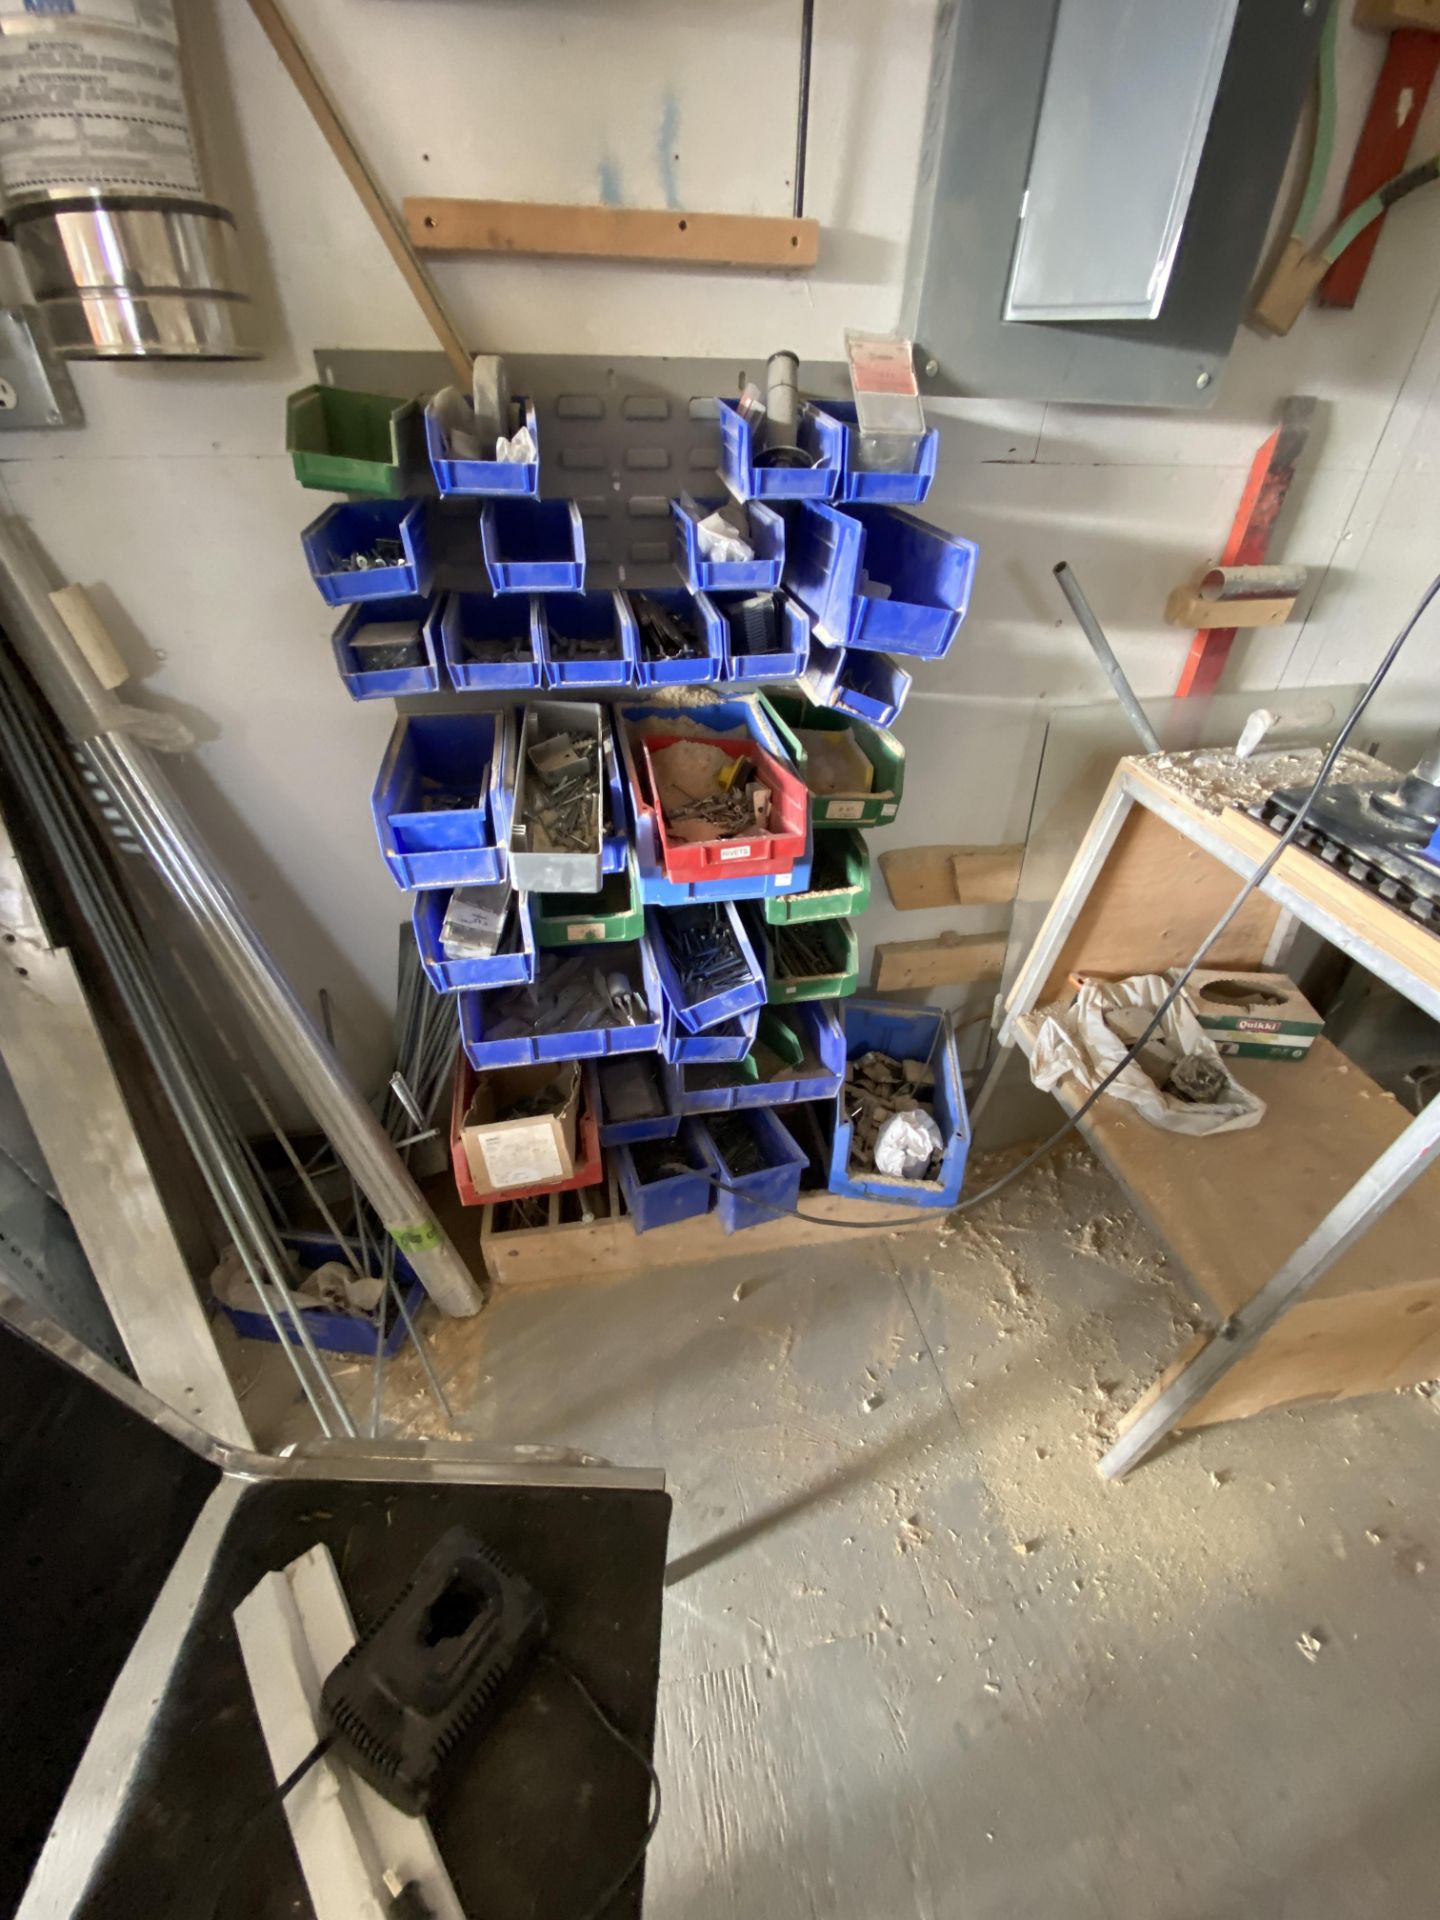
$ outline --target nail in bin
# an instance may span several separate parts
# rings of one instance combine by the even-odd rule
[[[454,890],[435,888],[417,892],[412,909],[412,926],[422,969],[433,988],[442,993],[507,986],[534,980],[536,968],[536,951],[528,896],[511,891],[500,951],[489,957],[447,957],[440,935]]]
[[[488,1190],[477,1187],[466,1150],[465,1123],[481,1078],[461,1054],[457,1059],[453,1088],[450,1128],[451,1164],[460,1203],[466,1206],[488,1205],[502,1201],[526,1199],[555,1192],[570,1192],[598,1184],[605,1174],[598,1124],[598,1096],[591,1075],[582,1071],[578,1106],[572,1139],[563,1141],[559,1164],[568,1164],[569,1170],[560,1179],[542,1178],[538,1183]]]
[[[774,1113],[763,1109],[727,1116],[711,1126],[697,1123],[701,1144],[715,1181],[715,1207],[726,1234],[765,1224],[793,1212],[798,1202],[800,1178],[809,1158]],[[737,1170],[754,1159],[760,1162],[748,1171]]]
[[[556,593],[536,596],[540,651],[546,687],[562,691],[604,687],[634,687],[638,673],[638,641],[634,619],[625,596],[617,591],[594,591],[587,593]]]
[[[689,1033],[677,1020],[672,1008],[666,1007],[661,1046],[664,1060],[673,1065],[710,1065],[739,1062],[751,1052],[756,1038],[760,1014],[759,1006],[696,1033]]]
[[[468,1060],[479,1070],[534,1061],[588,1058],[657,1050],[661,1039],[662,999],[659,980],[646,938],[633,942],[567,951],[550,950],[539,957],[534,988],[462,993],[459,998],[461,1042]],[[556,1025],[557,1019],[571,1017],[564,1005],[568,985],[555,986],[556,967],[563,962],[576,962],[587,1000],[593,1000],[595,975],[606,983],[624,975],[630,992],[644,1001],[635,1024]]]
[[[513,884],[520,890],[597,894],[602,884],[605,786],[604,719],[600,708],[592,704],[537,700],[525,707],[520,736],[509,838],[509,868]],[[576,733],[594,740],[596,780],[592,797],[581,794],[582,809],[575,818],[574,837],[584,844],[574,847],[543,845],[548,836],[539,816],[547,801],[547,786],[530,761],[531,752],[548,741]]]
[[[429,622],[434,603],[423,595],[390,599],[364,601],[348,607],[332,634],[332,647],[339,674],[352,699],[392,698],[401,694],[439,691],[442,680]]]
[[[939,1176],[935,1181],[912,1181],[851,1169],[849,1162],[854,1128],[845,1115],[843,1087],[838,1097],[829,1190],[857,1198],[933,1208],[953,1206],[960,1193],[970,1141],[969,1127],[955,1037],[948,1016],[939,1010],[901,1008],[890,1002],[855,999],[843,1005],[845,1058],[854,1059],[872,1050],[883,1052],[900,1061],[928,1061],[934,1074],[933,1113],[945,1144]]]
[[[584,587],[585,549],[583,526],[578,506],[572,500],[540,500],[521,497],[489,500],[480,512],[481,541],[485,564],[494,592],[578,592]]]
[[[766,997],[762,967],[733,902],[715,902],[668,909],[646,909],[647,934],[667,1006],[685,1030],[694,1034],[760,1006]],[[705,976],[708,964],[703,958],[691,966],[686,959],[690,950],[708,947],[725,973],[708,982]]]
[[[810,620],[801,605],[783,593],[726,593],[711,596],[723,624],[722,678],[732,685],[759,685],[796,679],[806,668],[810,643]],[[773,632],[766,631],[771,623],[754,612],[756,603],[769,597],[773,602]]]
[[[817,775],[808,755],[796,761],[810,791],[812,827],[871,826],[895,819],[903,793],[906,751],[898,738],[881,727],[874,727],[825,706],[816,706],[796,694],[773,692],[762,696],[767,709],[793,732],[849,732],[857,748],[869,761],[873,770],[871,787],[842,792],[818,792],[814,783]]]
[[[657,1055],[643,1053],[620,1056],[598,1063],[594,1070],[598,1090],[601,1145],[608,1147],[651,1140],[672,1138],[681,1126],[680,1116],[669,1107]]]
[[[614,1168],[637,1234],[705,1214],[711,1205],[710,1159],[701,1140],[698,1122],[685,1122],[674,1139],[619,1146],[612,1155]]]
[[[860,506],[842,509],[814,502],[796,506],[788,521],[784,584],[813,617],[817,637],[831,646],[936,658],[945,656],[967,613],[978,549],[973,544],[894,508]]]
[[[842,1083],[845,1059],[844,1034],[834,1002],[815,1001],[762,1010],[755,1045],[745,1058],[733,1064],[665,1066],[670,1104],[683,1114],[694,1115],[734,1109],[779,1106],[816,1099],[835,1100]],[[782,1054],[773,1043],[781,1031],[789,1041]]]
[[[807,697],[817,703],[884,730],[899,716],[912,683],[912,676],[887,655],[833,648],[817,641],[812,644],[808,666],[801,683]]]
[[[636,631],[638,683],[643,687],[713,684],[721,676],[725,642],[725,624],[706,594],[693,592],[686,588],[650,588],[626,594]],[[671,657],[652,656],[645,617],[647,603],[662,610],[697,636],[702,652]]]
[[[822,411],[842,426],[844,433],[842,476],[837,496],[840,503],[920,503],[928,496],[936,472],[939,440],[939,429],[928,429],[916,437],[890,433],[865,436],[859,428],[855,402],[825,401]],[[865,466],[867,437],[880,444],[912,438],[909,463],[899,470],[882,470]]]
[[[376,1320],[362,1313],[347,1313],[320,1307],[302,1308],[305,1326],[318,1349],[352,1355],[374,1355],[379,1331]],[[340,1241],[323,1232],[282,1232],[280,1240],[303,1274],[309,1274],[331,1260],[350,1267]],[[240,1336],[279,1344],[275,1327],[258,1301],[253,1310],[217,1301],[220,1308]],[[426,1301],[425,1289],[404,1254],[396,1250],[394,1274],[412,1322]],[[403,1318],[388,1289],[383,1301],[385,1354],[392,1357],[407,1336]],[[277,1303],[277,1312],[287,1341],[293,1346],[301,1344],[285,1307]],[[348,1243],[365,1266],[358,1241]],[[372,1244],[372,1265],[380,1265]],[[365,1276],[380,1279],[377,1272]]]
[[[424,429],[426,448],[437,489],[442,496],[467,495],[534,495],[538,494],[539,462],[512,462],[456,456],[451,453],[449,437],[432,401],[425,406]],[[533,401],[517,395],[512,398],[509,432],[515,433],[522,424],[527,427],[539,454],[539,428]],[[467,409],[473,422],[472,402],[460,395],[460,404]]]
[[[545,893],[530,896],[536,946],[543,948],[582,946],[638,939],[644,930],[644,914],[633,864],[627,861],[624,871],[605,875],[599,895]]]
[[[402,595],[429,594],[433,584],[434,570],[423,501],[399,500],[350,501],[330,507],[302,531],[302,544],[310,573],[325,603],[335,606]],[[387,562],[356,567],[350,564],[357,556]]]
[[[661,861],[666,878],[679,881],[704,880],[728,869],[768,875],[789,872],[805,851],[808,834],[808,795],[798,776],[753,740],[745,742],[718,738],[709,743],[732,760],[751,760],[771,796],[769,827],[764,831],[724,840],[689,842],[670,837],[655,773],[655,756],[690,734],[648,733],[638,742],[646,792],[654,798],[654,820],[660,843]]]
[[[784,521],[776,511],[755,500],[747,504],[748,540],[755,554],[750,561],[718,561],[706,558],[701,551],[698,533],[699,523],[729,503],[721,497],[698,500],[684,492],[669,503],[675,534],[676,564],[690,589],[700,591],[773,589],[779,587],[784,556]]]
[[[418,451],[419,411],[416,402],[314,384],[287,397],[286,440],[296,478],[304,488],[395,498],[406,492],[406,465]]]
[[[411,889],[494,883],[504,877],[514,780],[515,732],[512,716],[502,713],[419,715],[401,717],[393,731],[370,801],[384,862],[401,888]]]
[[[800,404],[796,423],[797,444],[815,463],[808,467],[767,466],[764,462],[763,443],[756,422],[742,416],[734,399],[718,399],[718,421],[721,438],[721,476],[733,496],[740,500],[828,500],[833,498],[840,482],[843,459],[843,428],[808,402]]]
[[[857,937],[848,919],[823,919],[801,924],[774,927],[757,921],[756,934],[762,948],[767,1003],[777,1003],[838,998],[855,994],[859,977],[859,950]]]
[[[870,903],[871,882],[869,849],[862,835],[853,829],[822,835],[817,841],[809,888],[803,891],[769,898],[764,901],[764,920],[772,926],[840,919],[865,913]]]
[[[455,690],[533,690],[542,684],[538,600],[536,596],[498,595],[488,592],[452,592],[443,596],[431,616],[431,645]]]

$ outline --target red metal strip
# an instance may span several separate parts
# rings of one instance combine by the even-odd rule
[[[1403,168],[1440,62],[1440,32],[1398,28],[1390,36],[1387,52],[1354,153],[1340,204],[1340,219],[1345,217]],[[1383,213],[1354,240],[1322,280],[1317,299],[1323,307],[1354,308],[1386,217]]]

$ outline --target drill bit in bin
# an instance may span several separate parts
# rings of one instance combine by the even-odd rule
[[[675,839],[691,842],[723,840],[763,834],[769,830],[772,794],[761,778],[759,766],[746,755],[734,756],[702,741],[682,738],[662,748],[647,750],[656,795],[664,815],[667,832]]]
[[[753,975],[723,906],[707,903],[666,910],[659,919],[663,936],[679,977],[686,1006],[750,982]]]
[[[802,924],[790,923],[774,929],[770,936],[776,976],[788,980],[804,980],[835,974],[841,970],[820,931]]]
[[[761,1170],[765,1163],[752,1129],[736,1115],[711,1116],[708,1122],[710,1137],[732,1181]]]
[[[577,732],[550,736],[537,742],[529,749],[524,821],[535,850],[581,852],[593,850],[599,835],[600,772],[598,743],[593,735]]]

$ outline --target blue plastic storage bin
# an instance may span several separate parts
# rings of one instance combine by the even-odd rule
[[[631,1147],[623,1144],[616,1150],[612,1162],[637,1234],[702,1215],[710,1209],[712,1189],[709,1155],[699,1136],[699,1123],[684,1122],[675,1138],[675,1150],[690,1163],[691,1172],[642,1183]]]
[[[501,713],[414,715],[401,718],[394,729],[372,793],[371,808],[384,861],[400,887],[410,889],[490,883],[506,877],[506,852],[514,790],[516,745],[513,715]],[[474,806],[430,811],[422,805],[427,791],[437,788],[477,796]]]
[[[873,503],[910,504],[922,502],[929,493],[936,471],[939,441],[939,429],[927,429],[920,437],[913,466],[903,471],[870,471],[857,464],[861,438],[856,405],[853,401],[825,401],[822,410],[844,428],[842,476],[836,499],[842,503]]]
[[[705,558],[700,551],[697,531],[701,521],[728,503],[722,498],[696,499],[684,491],[669,504],[675,533],[676,564],[688,587],[696,591],[776,589],[780,582],[784,556],[784,521],[776,511],[755,500],[748,503],[749,540],[755,557],[747,562],[718,562]]]
[[[755,463],[755,425],[741,416],[736,401],[722,397],[718,401],[718,420],[721,437],[721,477],[736,499],[828,500],[834,497],[840,482],[843,459],[843,429],[839,422],[828,418],[809,402],[801,404],[797,418],[797,443],[803,451],[815,456],[817,464],[809,468],[768,467]]]
[[[604,1062],[596,1069],[596,1096],[600,1144],[607,1147],[674,1137],[681,1124],[681,1116],[665,1104],[661,1112],[624,1121],[610,1117],[610,1098],[607,1086],[607,1076],[616,1071],[627,1071],[638,1065],[652,1073],[655,1090],[662,1103],[666,1100],[665,1083],[656,1057],[642,1054]]]
[[[647,932],[667,1005],[685,1031],[695,1034],[759,1007],[765,1000],[764,970],[733,902],[714,903],[723,916],[750,976],[730,987],[693,1000],[686,999],[678,968],[669,950],[663,916],[669,910],[649,908],[646,912]]]
[[[705,647],[704,655],[671,659],[646,659],[640,619],[629,594],[625,595],[636,630],[638,683],[643,687],[701,685],[712,684],[721,677],[725,639],[724,622],[706,594],[685,588],[650,588],[637,591],[637,596],[654,601],[675,616],[693,620],[699,626]]]
[[[800,684],[810,700],[878,727],[888,727],[900,714],[914,677],[888,656],[829,647],[817,641],[812,644],[809,661]]]
[[[512,497],[488,501],[480,513],[482,552],[494,592],[578,592],[584,588],[585,562],[584,530],[578,506],[571,500],[546,500]]]
[[[542,664],[539,640],[538,598],[480,592],[453,592],[443,596],[431,618],[435,631],[433,646],[455,690],[531,690],[542,686]],[[488,661],[470,657],[468,647],[488,643],[523,646],[526,658],[518,660]]]
[[[629,810],[619,751],[616,744],[614,714],[601,707],[601,739],[605,786],[601,874],[624,872],[629,864],[631,839]]]
[[[412,925],[422,970],[438,993],[493,988],[533,981],[536,969],[536,953],[528,895],[512,894],[514,932],[508,949],[487,958],[447,958],[441,943],[441,929],[454,889],[427,889],[416,893],[412,913]]]
[[[831,646],[939,658],[947,652],[967,612],[978,550],[972,542],[947,534],[910,514],[886,507],[840,508],[805,502],[789,516],[784,584],[812,615],[817,637]],[[885,597],[876,597],[861,590],[866,580],[886,589]]]
[[[650,1018],[636,1025],[558,1031],[496,1039],[487,1038],[487,1022],[495,1024],[491,995],[479,992],[463,993],[459,999],[461,1042],[467,1058],[477,1070],[548,1060],[570,1060],[659,1050],[664,999],[647,938],[634,942],[598,945],[584,949],[586,961],[602,973],[625,972],[642,992]]]
[[[315,1308],[305,1311],[305,1325],[318,1349],[352,1355],[373,1355],[376,1350],[378,1328],[368,1317]],[[327,1233],[286,1231],[280,1235],[282,1243],[295,1256],[302,1270],[309,1273],[332,1259],[349,1266],[340,1242]],[[270,1318],[259,1305],[252,1311],[217,1302],[239,1335],[276,1344],[280,1343]],[[394,1273],[412,1322],[426,1301],[426,1292],[405,1255],[396,1250]],[[384,1354],[392,1357],[407,1336],[404,1320],[387,1292],[388,1323],[384,1335]],[[301,1344],[284,1307],[277,1304],[277,1310],[288,1343],[295,1346]],[[359,1255],[359,1243],[353,1240],[350,1244]]]
[[[768,1081],[743,1081],[730,1074],[723,1065],[693,1067],[665,1064],[669,1104],[684,1115],[786,1105],[809,1100],[835,1100],[842,1086],[845,1060],[844,1031],[833,1001],[792,1002],[783,1009],[784,1017],[805,1044],[806,1058],[790,1075]]]
[[[353,700],[394,697],[403,694],[439,691],[442,681],[431,623],[433,604],[427,597],[418,595],[356,603],[348,607],[332,633],[332,649],[340,677]],[[420,665],[367,670],[354,650],[354,641],[369,627],[385,624],[411,627],[424,655]]]
[[[722,679],[733,685],[769,685],[797,678],[806,670],[810,645],[810,620],[801,604],[782,593],[778,595],[777,650],[760,653],[743,652],[736,648],[726,613],[729,605],[748,596],[728,593],[712,595],[712,602],[721,618],[724,629]]]
[[[810,1158],[774,1113],[762,1108],[736,1116],[752,1136],[766,1164],[749,1174],[733,1175],[704,1122],[696,1123],[703,1152],[715,1182],[715,1207],[726,1234],[765,1224],[793,1212],[798,1202],[800,1178]]]
[[[665,1061],[673,1065],[732,1064],[745,1057],[754,1045],[760,1009],[756,1007],[697,1033],[690,1033],[678,1022],[672,1009],[667,1008],[662,1034],[661,1052]]]
[[[638,677],[638,639],[633,615],[625,594],[604,590],[585,593],[536,595],[539,644],[546,687],[568,693],[604,687],[633,688]],[[611,656],[601,659],[566,659],[555,654],[555,639],[601,639],[613,645]]]
[[[424,413],[425,444],[437,488],[441,495],[537,495],[539,482],[539,434],[535,408],[529,397],[513,396],[511,433],[522,421],[528,427],[537,450],[536,462],[512,463],[491,459],[452,458],[446,433],[436,413],[433,400],[426,405]]]
[[[325,603],[334,606],[405,595],[429,594],[435,574],[424,502],[403,499],[344,502],[329,508],[302,531],[302,544],[311,575]],[[343,564],[355,554],[369,552],[378,539],[398,540],[405,558],[395,566],[352,569]]]
[[[955,1035],[948,1015],[939,1010],[906,1008],[887,1001],[853,999],[844,1003],[841,1014],[847,1060],[876,1049],[900,1060],[929,1061],[935,1076],[934,1115],[945,1143],[939,1178],[929,1183],[886,1177],[873,1170],[862,1175],[848,1171],[853,1126],[844,1116],[843,1097],[838,1098],[828,1190],[858,1198],[933,1208],[952,1206],[959,1197],[971,1138]]]

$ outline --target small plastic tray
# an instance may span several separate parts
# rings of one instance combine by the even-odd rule
[[[573,500],[541,500],[514,496],[488,501],[480,512],[481,542],[486,567],[494,592],[579,592],[584,586],[585,546],[583,525],[578,507]]]
[[[818,944],[834,963],[825,973],[790,976],[779,973],[775,935],[779,931],[761,922],[756,929],[761,942],[767,1003],[774,1004],[845,997],[856,993],[859,979],[859,943],[848,919],[820,919],[808,928],[809,937]]]
[[[341,680],[354,701],[392,697],[404,694],[439,691],[442,681],[430,623],[433,602],[425,596],[417,595],[384,600],[367,600],[349,606],[332,633],[332,648]],[[413,625],[424,655],[422,665],[374,670],[362,670],[351,643],[367,626],[391,623]]]
[[[445,595],[432,615],[433,649],[442,661],[452,686],[458,691],[523,690],[536,689],[543,683],[539,635],[538,598],[482,592],[453,592]],[[521,641],[528,655],[521,661],[489,662],[467,658],[467,642]]]
[[[621,1144],[615,1151],[612,1162],[637,1234],[708,1213],[711,1204],[712,1184],[709,1175],[711,1161],[696,1122],[684,1122],[675,1138],[677,1149],[690,1164],[692,1171],[649,1183],[641,1183],[630,1146]]]
[[[928,429],[920,436],[913,466],[908,470],[879,472],[867,470],[856,463],[861,440],[856,404],[852,401],[826,401],[822,408],[827,416],[839,422],[845,431],[842,477],[836,498],[842,503],[875,503],[906,504],[923,502],[931,489],[938,461],[939,429]]]
[[[453,1087],[450,1126],[451,1166],[461,1204],[469,1207],[530,1198],[544,1194],[572,1191],[599,1184],[605,1171],[598,1125],[598,1092],[588,1071],[582,1076],[580,1104],[577,1119],[575,1163],[571,1174],[563,1180],[535,1186],[505,1189],[482,1193],[475,1187],[461,1138],[463,1121],[473,1099],[477,1075],[461,1051],[457,1056]]]
[[[371,796],[371,809],[384,861],[400,888],[435,888],[496,882],[506,876],[506,843],[513,797],[516,746],[514,717],[501,713],[414,715],[400,718],[392,734]],[[474,807],[426,812],[419,804],[427,781],[478,796]]]
[[[478,1069],[526,1064],[533,1061],[595,1058],[619,1053],[657,1051],[660,1044],[663,1001],[659,980],[646,937],[638,941],[591,948],[595,966],[604,973],[625,972],[642,992],[651,1018],[636,1025],[566,1030],[491,1040],[486,1037],[487,1010],[492,996],[472,991],[459,997],[461,1042],[468,1060]]]
[[[304,1323],[318,1349],[352,1355],[373,1355],[376,1350],[378,1328],[370,1317],[317,1308],[303,1309]],[[286,1231],[280,1235],[282,1244],[295,1255],[302,1270],[309,1273],[332,1259],[349,1266],[340,1242],[324,1232]],[[216,1302],[240,1336],[280,1344],[273,1324],[261,1307],[250,1310]],[[406,1256],[396,1249],[394,1272],[413,1322],[425,1302],[427,1293]],[[383,1338],[386,1357],[393,1356],[407,1336],[403,1316],[395,1309],[387,1289],[387,1304],[391,1317]],[[301,1344],[284,1306],[276,1307],[289,1345]],[[352,1249],[359,1255],[359,1243],[351,1240]]]
[[[759,1007],[766,998],[762,966],[734,903],[717,903],[747,968],[749,977],[736,985],[694,1001],[686,1000],[677,967],[667,945],[663,915],[671,909],[646,909],[646,926],[652,953],[660,978],[666,1004],[685,1031],[695,1034]]]
[[[800,1178],[810,1159],[775,1114],[762,1108],[741,1116],[767,1164],[748,1174],[733,1176],[704,1123],[695,1123],[710,1172],[715,1178],[715,1207],[726,1234],[765,1224],[794,1211],[798,1201]]]
[[[793,871],[795,860],[803,855],[808,843],[808,793],[796,772],[758,743],[717,738],[713,744],[730,758],[751,760],[771,794],[770,825],[766,832],[728,840],[689,842],[670,839],[653,772],[653,756],[684,736],[655,733],[642,737],[640,754],[648,794],[656,795],[654,818],[660,841],[661,864],[667,878],[683,882],[711,878],[719,871],[738,869],[763,875]]]
[[[871,790],[849,794],[811,794],[811,823],[815,829],[861,827],[885,823],[896,818],[904,789],[905,748],[895,735],[824,706],[817,706],[795,694],[770,693],[761,697],[774,718],[792,730],[829,732],[848,729],[875,770]],[[803,748],[796,756],[803,778],[806,764]]]
[[[605,852],[605,791],[612,769],[605,752],[607,717],[597,705],[589,703],[535,700],[525,707],[517,748],[516,773],[508,833],[509,866],[513,882],[520,889],[572,893],[598,893],[602,883]],[[569,732],[593,733],[600,748],[601,786],[599,837],[592,851],[528,850],[517,844],[524,832],[525,795],[529,772],[527,753],[536,740]]]
[[[620,1062],[602,1062],[595,1067],[601,1143],[605,1147],[673,1137],[680,1127],[681,1117],[665,1105],[666,1087],[657,1060],[647,1055],[623,1056]],[[609,1118],[609,1104],[607,1096],[607,1075],[639,1062],[653,1074],[656,1091],[662,1103],[662,1111],[653,1115],[622,1121]]]
[[[745,1108],[771,1107],[811,1100],[836,1100],[843,1082],[846,1042],[834,1001],[795,1002],[782,1016],[803,1042],[806,1058],[788,1075],[772,1080],[748,1080],[724,1065],[694,1067],[671,1065],[665,1066],[670,1104],[683,1114],[691,1115]]]
[[[935,1075],[934,1115],[945,1142],[939,1178],[929,1183],[887,1177],[876,1172],[858,1176],[848,1170],[853,1128],[844,1113],[843,1095],[837,1097],[829,1191],[859,1198],[932,1208],[952,1206],[959,1197],[971,1139],[955,1036],[948,1015],[937,1009],[909,1009],[884,1001],[857,999],[845,1004],[842,1014],[846,1059],[877,1049],[899,1060],[929,1060]]]
[[[716,595],[712,602],[721,618],[723,633],[722,678],[730,684],[757,686],[795,679],[805,671],[810,643],[810,624],[808,616],[799,603],[784,595],[779,596],[779,638],[782,644],[773,652],[753,653],[736,650],[726,612],[729,603],[747,596],[737,594]]]
[[[861,506],[845,509],[808,501],[795,509],[788,522],[784,585],[811,613],[817,638],[831,646],[936,659],[946,655],[967,613],[978,550],[975,545],[894,508]],[[862,590],[867,581],[885,590],[882,598]]]
[[[366,600],[430,593],[434,582],[434,569],[423,502],[402,500],[350,501],[331,506],[302,531],[302,545],[312,578],[327,605],[340,606]],[[339,564],[359,552],[367,552],[380,539],[398,540],[405,557],[403,563],[387,567],[352,569]]]
[[[766,467],[755,463],[755,425],[741,416],[736,401],[721,397],[717,401],[721,446],[720,476],[736,499],[831,500],[839,487],[843,457],[843,427],[808,403],[802,403],[797,414],[797,442],[802,450],[815,456],[818,464],[809,468]]]
[[[871,881],[869,849],[862,835],[853,829],[824,835],[817,845],[809,888],[799,892],[767,898],[763,904],[765,922],[773,925],[841,919],[865,913],[870,903]]]
[[[675,615],[684,615],[698,620],[705,642],[705,653],[701,656],[662,660],[648,660],[645,655],[638,617],[631,606],[631,618],[635,629],[637,677],[641,687],[700,685],[712,684],[720,678],[727,635],[724,621],[705,593],[683,588],[651,588],[643,590],[645,595]]]
[[[722,497],[697,500],[684,491],[669,504],[675,533],[676,564],[690,590],[698,591],[775,589],[779,587],[784,557],[784,521],[776,511],[755,500],[748,504],[748,519],[754,559],[743,562],[716,562],[702,556],[697,532],[700,522],[726,503]]]
[[[406,469],[419,447],[419,410],[415,402],[316,384],[288,396],[286,406],[286,444],[297,480],[306,488],[396,498],[406,492]]]
[[[729,1064],[744,1059],[754,1045],[760,1012],[759,1006],[709,1028],[698,1034],[692,1034],[679,1024],[672,1009],[667,1008],[662,1034],[661,1052],[667,1062],[673,1065]]]
[[[605,875],[599,895],[545,893],[531,895],[533,927],[537,947],[546,948],[620,942],[639,938],[644,929],[644,913],[633,863],[628,861],[623,872]]]
[[[817,641],[812,644],[808,667],[801,683],[807,698],[883,730],[899,716],[912,683],[912,676],[888,656],[829,647]]]
[[[416,893],[412,910],[412,925],[422,970],[436,991],[443,993],[500,987],[534,980],[537,963],[529,900],[524,894],[512,894],[511,910],[514,917],[514,931],[508,948],[488,958],[446,958],[440,934],[454,889],[428,889]]]
[[[587,593],[537,595],[538,643],[546,687],[566,693],[605,687],[634,687],[638,676],[638,638],[634,618],[625,595],[617,591],[595,591]],[[614,643],[611,657],[577,661],[556,656],[553,643],[556,635],[567,638],[601,638]]]
[[[426,448],[437,489],[442,496],[465,495],[537,495],[539,482],[539,431],[534,404],[527,396],[511,397],[511,433],[522,423],[528,427],[537,450],[536,462],[519,463],[451,457],[445,432],[431,401],[424,409],[424,431]]]

